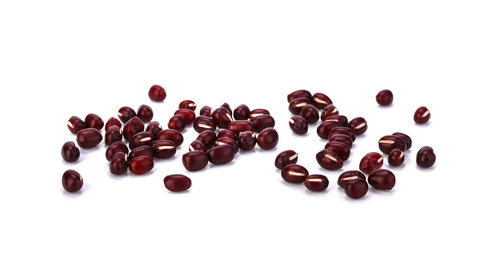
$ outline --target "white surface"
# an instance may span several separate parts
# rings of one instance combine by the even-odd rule
[[[498,215],[499,211],[498,154],[497,145],[500,48],[498,7],[495,1],[420,1],[411,5],[398,1],[349,1],[349,5],[316,0],[302,3],[259,1],[239,5],[234,1],[167,1],[133,3],[93,1],[78,4],[67,1],[7,1],[0,3],[0,90],[2,97],[2,147],[0,201],[0,279],[448,279],[498,279],[499,242]],[[83,150],[78,164],[65,164],[59,154],[63,142],[76,139],[64,125],[70,116],[96,112],[106,120],[125,104],[135,108],[144,103],[154,107],[155,119],[165,125],[180,101],[188,98],[215,107],[228,101],[233,108],[242,103],[271,110],[281,139],[276,150],[239,154],[232,164],[189,174],[194,184],[188,193],[177,194],[166,191],[162,179],[170,173],[185,173],[180,158],[196,135],[192,127],[184,133],[185,141],[173,160],[160,161],[148,176],[109,176],[104,144],[90,151]],[[357,140],[344,170],[356,168],[363,154],[377,150],[377,139],[398,130],[410,134],[415,143],[403,168],[394,169],[398,185],[389,193],[370,191],[366,198],[358,201],[348,200],[335,184],[340,172],[320,170],[313,155],[325,145],[316,135],[314,125],[306,137],[293,136],[288,126],[287,93],[300,88],[327,93],[346,117],[364,116],[370,125],[367,134]],[[303,186],[284,184],[273,164],[277,152],[293,147],[299,154],[299,162],[313,173],[323,173],[331,180],[326,193],[309,193]],[[70,196],[61,190],[61,175],[69,167],[80,171],[86,184],[80,194]],[[415,154],[423,144],[436,148],[437,164],[432,170],[421,170],[415,167]],[[414,109],[425,104],[432,112],[431,124],[416,127],[412,119]],[[165,103],[155,104],[148,100],[147,89],[158,82],[169,92]],[[384,109],[375,104],[375,94],[386,87],[395,93],[394,106]]]

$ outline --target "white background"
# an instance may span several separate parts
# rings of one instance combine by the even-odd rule
[[[236,1],[83,1],[1,1],[0,6],[0,92],[2,99],[0,218],[0,279],[423,279],[498,279],[500,236],[498,225],[500,185],[498,181],[498,102],[500,69],[499,8],[494,1],[347,1],[343,4],[330,1],[252,1],[244,4]],[[79,162],[67,165],[59,156],[62,143],[76,138],[65,128],[68,117],[93,112],[108,120],[122,106],[150,105],[164,127],[183,98],[214,107],[228,101],[233,108],[244,102],[252,108],[268,108],[275,118],[280,140],[277,149],[239,154],[231,164],[188,174],[194,183],[190,191],[180,194],[168,192],[162,182],[167,174],[185,173],[180,158],[196,135],[191,127],[184,132],[185,141],[173,159],[156,162],[154,170],[146,176],[110,176],[103,146],[82,152]],[[326,143],[315,134],[316,126],[311,126],[307,137],[293,136],[288,126],[287,93],[303,88],[328,94],[342,113],[351,118],[362,116],[368,120],[369,131],[356,142],[343,170],[356,169],[363,154],[378,150],[377,139],[397,131],[406,132],[415,140],[404,167],[393,169],[398,183],[392,192],[369,192],[365,199],[352,201],[335,184],[340,173],[319,169],[314,156]],[[299,162],[313,173],[323,173],[331,180],[327,193],[310,193],[301,185],[285,184],[273,164],[277,152],[292,148],[299,152]],[[61,173],[70,168],[80,171],[85,183],[81,193],[69,195],[61,189]],[[416,168],[415,154],[423,144],[435,147],[437,163],[430,171]],[[415,108],[426,104],[433,114],[429,125],[416,126],[412,119]],[[152,103],[146,94],[150,86],[157,83],[165,87],[168,95],[165,103]],[[380,108],[375,101],[377,91],[389,87],[395,94],[393,107]]]

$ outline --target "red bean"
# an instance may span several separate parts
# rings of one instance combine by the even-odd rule
[[[333,129],[337,127],[341,127],[339,123],[327,121],[320,124],[317,128],[317,133],[320,138],[324,139],[328,139],[329,132],[333,130]]]
[[[160,123],[156,121],[153,121],[149,123],[145,131],[150,132],[154,139],[155,139],[157,134],[161,131],[162,131],[162,127]]]
[[[201,115],[197,117],[196,117],[193,124],[193,128],[199,133],[202,132],[206,130],[210,130],[215,131],[216,127],[214,120],[212,118],[205,116]]]
[[[110,161],[109,165],[109,169],[112,174],[117,175],[121,175],[125,173],[127,171],[128,167],[128,158],[126,154],[122,152],[117,152],[119,153],[114,154]]]
[[[329,141],[332,142],[332,141],[339,142],[346,144],[351,150],[353,143],[350,137],[344,134],[336,134],[329,138]]]
[[[348,183],[353,180],[358,179],[366,180],[366,178],[364,174],[361,172],[356,170],[354,171],[347,171],[342,173],[339,177],[337,183],[340,187],[345,188]]]
[[[192,151],[187,153],[183,155],[182,160],[184,167],[189,171],[197,171],[202,169],[206,167],[208,163],[208,157],[206,153],[200,150],[195,150],[197,151]]]
[[[154,158],[154,152],[152,147],[150,146],[140,146],[130,151],[129,157],[129,161],[137,157],[144,156],[148,157],[152,159]]]
[[[345,192],[347,196],[353,199],[358,199],[364,197],[368,191],[368,185],[365,180],[359,179],[356,179],[349,181],[344,189]]]
[[[78,160],[80,155],[80,151],[78,147],[76,146],[74,142],[70,141],[69,141],[62,145],[61,154],[63,158],[66,162],[74,162]]]
[[[392,166],[399,166],[404,162],[405,156],[404,158],[404,153],[402,150],[398,149],[393,149],[389,154],[388,159],[388,163]]]
[[[287,150],[278,154],[275,160],[275,164],[276,168],[281,169],[290,164],[294,164],[297,163],[298,159],[298,155],[295,151],[291,150]]]
[[[261,115],[270,115],[270,112],[268,110],[264,109],[255,109],[251,111],[249,115],[249,119],[251,119]]]
[[[212,113],[212,108],[209,106],[203,106],[200,110],[200,114],[201,116],[205,116],[210,117]]]
[[[107,132],[109,128],[110,127],[114,125],[118,127],[119,128],[121,128],[122,124],[121,124],[120,120],[117,119],[113,117],[110,117],[107,121],[105,125],[105,131]]]
[[[305,180],[304,186],[311,191],[318,192],[320,192],[326,190],[329,184],[329,181],[326,176],[318,174],[312,174],[314,175],[309,175]]]
[[[302,89],[303,90],[298,90],[293,92],[289,94],[288,93],[287,100],[289,104],[292,100],[299,98],[304,97],[311,99],[312,96],[310,92]]]
[[[104,124],[103,120],[96,114],[90,113],[92,114],[88,114],[85,119],[85,123],[87,128],[94,128],[98,130],[100,130],[103,128]]]
[[[216,134],[214,131],[208,130],[206,131],[204,131],[198,135],[197,140],[201,141],[204,145],[204,146],[208,148],[214,145],[215,141],[217,138]]]
[[[101,142],[103,138],[101,134],[98,129],[92,128],[81,129],[77,134],[77,138],[76,138],[78,145],[82,148],[92,148],[96,146]]]
[[[322,121],[326,122],[333,121],[333,122],[337,122],[340,126],[344,126],[344,127],[348,126],[348,121],[346,117],[342,115],[331,115],[329,116],[328,116]]]
[[[136,117],[136,113],[132,108],[125,106],[123,107],[121,107],[118,111],[118,116],[120,120],[124,123],[128,122],[131,119],[135,117]]]
[[[248,151],[248,150],[252,150],[256,144],[257,140],[254,133],[251,131],[245,131],[238,134],[238,144],[241,150]]]
[[[328,139],[330,139],[333,135],[342,134],[349,136],[353,142],[356,140],[356,136],[353,130],[347,127],[335,127],[337,128],[333,128],[328,134]]]
[[[335,153],[344,161],[348,160],[348,159],[350,155],[350,148],[345,144],[341,142],[334,141],[330,141],[325,145],[325,149],[331,151]]]
[[[409,150],[412,146],[412,139],[407,135],[403,133],[397,132],[392,134],[401,138],[405,141],[406,149],[407,150]]]
[[[250,121],[246,120],[235,120],[237,121],[233,121],[228,124],[227,129],[230,130],[236,134],[238,134],[244,131],[253,131],[253,127]]]
[[[154,101],[159,102],[163,101],[166,97],[166,92],[164,88],[158,85],[153,85],[150,89],[148,93],[149,98]]]
[[[361,135],[365,133],[368,127],[367,128],[367,123],[365,119],[361,117],[358,117],[353,119],[348,123],[348,127],[352,129],[357,136]]]
[[[109,162],[115,154],[119,152],[124,152],[122,153],[128,154],[129,149],[128,148],[126,144],[120,141],[121,142],[116,142],[111,145],[106,149],[106,154],[105,152],[106,158]]]
[[[372,152],[367,154],[362,158],[360,162],[359,169],[366,174],[369,174],[375,170],[381,168],[383,164],[383,156],[378,153],[374,152]]]
[[[124,138],[128,141],[130,141],[133,136],[138,133],[144,131],[144,125],[141,119],[137,117],[134,117],[127,121],[123,127],[122,133]]]
[[[133,149],[137,147],[146,145],[147,146],[151,146],[152,142],[153,142],[153,138],[149,132],[140,132],[136,134],[130,139],[129,144],[130,149]]]
[[[233,113],[235,121],[236,120],[245,120],[249,119],[250,114],[250,110],[248,106],[244,104],[242,104],[235,108],[235,109]]]
[[[184,139],[181,133],[176,130],[168,129],[167,129],[160,132],[156,135],[156,140],[169,140],[173,142],[176,147],[178,147],[182,144]]]
[[[316,108],[321,109],[325,108],[328,105],[332,104],[332,100],[326,95],[322,93],[317,93],[313,94],[311,99],[316,107]]]
[[[388,135],[383,137],[379,140],[379,148],[383,153],[387,154],[394,149],[406,150],[406,145],[404,140],[398,136],[392,135]]]
[[[220,106],[221,107],[222,107],[226,108],[231,116],[232,116],[232,110],[229,104],[227,103],[225,103]]]
[[[139,156],[132,159],[129,164],[129,169],[133,174],[140,175],[144,174],[148,172],[154,167],[154,163],[152,159],[150,157],[144,156]]]
[[[208,151],[208,158],[211,163],[215,165],[219,165],[224,164],[231,162],[234,158],[235,153],[233,147],[229,145],[220,145],[222,146],[217,146],[213,148]]]
[[[321,120],[324,121],[325,121],[326,118],[330,116],[339,115],[339,112],[337,108],[332,104],[328,105],[327,105],[323,110],[321,114]]]
[[[433,149],[431,147],[425,146],[418,151],[416,159],[417,165],[423,168],[429,168],[433,166],[436,160],[436,156]]]
[[[197,105],[194,101],[190,100],[183,100],[179,105],[179,109],[188,109],[195,112]]]
[[[138,108],[137,112],[137,116],[145,123],[147,123],[151,121],[154,115],[153,111],[151,107],[147,105],[142,105]]]
[[[233,121],[232,115],[230,113],[225,107],[221,107],[216,109],[212,112],[212,118],[217,126],[220,128],[226,128],[229,123]]]
[[[281,172],[281,175],[283,179],[287,182],[292,183],[303,183],[309,175],[307,169],[300,165],[294,164],[290,164],[286,166],[285,166]]]
[[[252,127],[253,125],[253,130],[256,132],[260,132],[266,128],[271,127],[271,128],[275,126],[275,122],[274,118],[270,115],[261,115],[251,119]]]
[[[83,184],[83,179],[81,175],[76,171],[70,169],[65,172],[62,177],[62,184],[64,189],[68,192],[69,192],[73,193],[78,191],[82,188]]]
[[[217,135],[217,138],[226,137],[230,138],[236,141],[237,141],[238,137],[235,133],[229,130],[225,129],[220,129]]]
[[[200,141],[198,140],[196,140],[192,142],[189,147],[189,151],[197,151],[197,150],[201,151],[206,152],[207,150],[206,146]]]
[[[186,121],[184,117],[180,115],[173,115],[175,116],[171,117],[168,123],[168,127],[171,129],[172,129],[176,130],[180,132],[185,129],[186,123]]]
[[[236,153],[239,151],[239,147],[237,142],[234,140],[230,138],[226,137],[220,137],[222,138],[218,138],[215,142],[215,146],[228,145],[232,147],[233,148],[233,152]]]
[[[324,149],[316,154],[316,159],[320,166],[328,170],[337,170],[342,168],[343,166],[343,160],[335,153],[329,150]]]
[[[368,177],[368,183],[373,187],[376,189],[381,190],[391,190],[395,186],[396,180],[395,176],[391,171],[384,169],[380,169],[372,172]]]
[[[279,136],[277,132],[274,128],[267,128],[262,131],[262,132],[258,134],[257,140],[257,144],[263,149],[265,150],[269,150],[273,148],[277,145],[279,140]]]
[[[296,115],[300,114],[301,110],[307,105],[309,105],[312,103],[310,99],[305,97],[303,98],[297,98],[293,100],[289,103],[289,110],[292,114]]]
[[[191,187],[192,183],[190,179],[186,176],[179,174],[175,174],[167,176],[164,179],[164,184],[166,188],[170,191],[175,192],[180,192],[188,190]]]
[[[393,95],[391,91],[386,89],[381,91],[376,95],[376,101],[382,106],[387,106],[393,103]]]
[[[307,121],[303,118],[299,116],[292,116],[289,121],[289,125],[292,131],[297,134],[299,135],[303,135],[307,133],[308,129],[308,125]]]
[[[174,143],[172,141],[166,140],[155,140],[151,145],[153,150],[154,156],[157,158],[163,159],[170,158],[175,155],[176,151],[176,147]]]
[[[67,123],[68,128],[71,132],[75,134],[79,132],[81,130],[87,128],[85,122],[78,117],[76,116],[71,116]]]
[[[424,106],[422,106],[417,109],[414,115],[414,121],[418,124],[424,124],[428,122],[431,116],[430,111]]]
[[[312,105],[309,104],[305,106],[301,109],[300,116],[304,118],[309,124],[312,124],[317,122],[319,118],[319,114],[317,108]]]
[[[195,112],[189,109],[178,109],[174,114],[174,116],[178,115],[183,117],[186,125],[189,125],[193,123],[195,118],[196,118]]]

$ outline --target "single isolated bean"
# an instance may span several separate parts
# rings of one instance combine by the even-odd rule
[[[423,168],[429,168],[433,166],[436,160],[436,156],[433,149],[432,148],[428,146],[424,146],[418,151],[416,159],[417,165]]]
[[[208,151],[208,159],[212,164],[216,165],[220,165],[225,164],[230,162],[234,159],[234,155],[235,155],[233,147],[229,145],[220,145],[222,146],[217,146],[213,148]]]
[[[164,88],[159,85],[153,85],[150,89],[148,93],[149,98],[154,101],[159,102],[163,101],[166,97],[166,92]]]
[[[66,162],[74,162],[78,160],[80,155],[80,151],[78,147],[76,146],[74,142],[70,141],[69,141],[65,143],[64,143],[61,150],[61,154],[63,158]]]
[[[256,132],[260,132],[266,128],[271,127],[271,128],[275,126],[275,122],[274,118],[270,115],[261,115],[251,119],[252,127],[253,125],[253,130]]]
[[[297,98],[293,100],[289,103],[289,110],[292,114],[297,115],[299,114],[306,105],[310,105],[312,103],[310,99],[308,98],[302,97],[304,98]]]
[[[114,125],[110,127],[106,130],[106,131],[104,139],[105,139],[105,145],[110,145],[118,141],[121,141],[122,139],[122,133],[119,127],[115,125]]]
[[[191,181],[187,176],[179,174],[172,174],[174,175],[169,175],[164,178],[164,184],[166,188],[170,191],[175,192],[180,192],[188,190],[191,186],[192,182]]]
[[[329,150],[323,149],[325,150],[322,150],[316,154],[316,159],[320,166],[328,170],[337,170],[342,168],[343,166],[343,160],[335,153]]]
[[[137,112],[137,116],[145,123],[146,123],[150,122],[153,118],[154,114],[152,109],[150,106],[146,105],[142,105],[138,108]]]
[[[398,149],[393,149],[389,154],[388,158],[388,162],[391,166],[395,166],[396,167],[401,165],[404,161],[405,157],[404,158],[404,153],[402,150]]]
[[[330,116],[339,115],[339,112],[337,108],[332,104],[328,105],[327,105],[323,110],[321,114],[321,120],[324,121],[325,121],[326,118]]]
[[[144,124],[140,118],[138,117],[134,117],[127,121],[123,127],[122,133],[124,138],[128,141],[130,141],[134,135],[140,132],[144,131]]]
[[[252,150],[255,146],[257,142],[257,140],[254,133],[251,131],[245,131],[238,134],[238,144],[241,150],[247,151]]]
[[[110,161],[115,154],[119,152],[124,152],[122,153],[128,154],[129,150],[126,144],[120,141],[114,143],[107,148],[105,154],[107,160]]]
[[[396,181],[395,175],[390,171],[385,169],[380,169],[373,171],[368,177],[368,182],[370,185],[376,189],[381,190],[392,190],[395,185]]]
[[[356,179],[349,181],[345,187],[344,190],[347,196],[353,199],[358,199],[364,197],[368,191],[368,185],[366,181],[362,179]]]
[[[188,109],[195,112],[197,105],[194,101],[190,100],[183,100],[179,105],[179,109]]]
[[[344,161],[348,160],[350,156],[350,148],[345,144],[341,142],[334,141],[330,141],[325,145],[325,149],[331,151],[335,153]]]
[[[68,192],[73,193],[78,191],[82,188],[83,184],[83,179],[81,175],[76,171],[70,169],[70,170],[65,171],[62,177],[62,184],[64,189]]]
[[[144,174],[148,172],[152,169],[153,169],[154,165],[153,159],[147,156],[139,156],[132,159],[129,164],[129,169],[133,174],[140,175]]]
[[[307,133],[308,129],[308,125],[307,121],[303,118],[299,116],[292,116],[289,121],[289,125],[292,131],[297,134],[299,135],[303,135]]]
[[[120,120],[124,123],[128,122],[128,121],[136,116],[136,112],[131,108],[127,106],[123,106],[125,107],[121,107],[118,111],[118,116]]]
[[[300,165],[294,164],[290,164],[286,166],[285,166],[281,172],[281,175],[283,179],[287,182],[292,183],[303,183],[309,175],[309,174],[306,168]]]
[[[383,164],[383,156],[378,153],[374,152],[372,152],[367,154],[362,158],[360,162],[359,169],[366,174],[369,174],[373,172],[373,171],[381,168]]]
[[[381,91],[376,95],[376,102],[382,106],[387,106],[393,103],[393,93],[389,90],[386,89]]]
[[[67,125],[68,129],[74,134],[78,133],[81,130],[87,128],[85,122],[78,117],[77,116],[73,116],[68,120]]]
[[[186,125],[186,121],[184,117],[181,115],[173,115],[175,116],[171,117],[168,123],[168,125],[169,129],[173,129],[178,131],[180,132],[185,129]]]
[[[366,180],[366,179],[365,175],[361,172],[356,170],[350,170],[352,171],[347,171],[342,173],[339,177],[337,183],[340,187],[345,188],[347,184],[348,183],[353,180],[358,179]]]
[[[234,119],[237,120],[246,120],[249,118],[250,114],[250,110],[248,106],[244,104],[242,104],[235,108],[234,113],[233,111]]]
[[[313,174],[308,176],[305,180],[304,184],[309,191],[320,192],[326,190],[329,184],[329,181],[326,176],[318,174]]]
[[[153,148],[153,153],[156,158],[165,159],[170,158],[175,155],[176,151],[176,147],[174,143],[172,141],[166,140],[156,140],[151,144],[152,150]]]
[[[367,128],[367,123],[365,119],[361,117],[358,117],[353,119],[348,123],[348,127],[352,129],[357,136],[361,135],[365,133],[368,127]]]
[[[110,117],[105,124],[105,131],[107,131],[110,127],[114,125],[118,127],[119,128],[121,128],[122,124],[121,121],[113,117]]]
[[[195,118],[196,118],[195,112],[189,109],[178,109],[174,114],[174,116],[181,116],[184,118],[186,126],[187,125],[189,125],[193,123]]]
[[[298,90],[291,93],[287,95],[287,100],[289,104],[292,100],[299,98],[303,98],[304,97],[310,99],[312,98],[312,96],[310,92],[306,90],[302,89],[303,90]]]
[[[279,140],[279,136],[277,131],[273,128],[267,128],[263,130],[262,131],[262,132],[258,134],[257,139],[257,143],[262,149],[267,150],[273,149],[278,143]]]
[[[152,147],[150,146],[140,146],[130,151],[129,156],[129,161],[137,157],[144,156],[148,157],[152,159],[154,158],[154,152]]]
[[[156,140],[168,140],[173,142],[176,147],[178,147],[182,144],[184,139],[181,133],[176,130],[171,129],[167,129],[160,132],[156,135]]]
[[[110,161],[109,165],[109,169],[112,174],[116,175],[120,175],[125,174],[128,168],[128,158],[126,154],[122,152],[117,152],[119,153],[114,154]]]
[[[76,138],[78,145],[82,148],[92,148],[96,146],[101,142],[103,138],[101,134],[98,129],[92,128],[87,128],[79,131]]]
[[[294,164],[297,163],[298,159],[298,155],[295,151],[291,150],[287,150],[278,154],[275,160],[275,164],[276,168],[281,169],[290,164]]]
[[[208,148],[214,145],[215,141],[217,138],[216,134],[214,131],[208,130],[200,133],[196,139],[197,140],[201,141],[204,145],[204,146]]]
[[[331,104],[332,104],[332,100],[326,95],[322,93],[316,93],[312,95],[312,98],[311,98],[314,104],[318,109],[322,109]]]
[[[215,131],[216,127],[214,120],[210,117],[204,116],[205,115],[201,115],[197,117],[196,117],[193,123],[193,128],[199,133],[200,133],[206,130],[210,130]]]
[[[202,169],[206,167],[208,163],[208,157],[206,153],[200,150],[196,150],[187,153],[183,155],[182,160],[184,167],[189,171],[197,171]]]
[[[103,128],[104,124],[103,120],[96,114],[91,113],[87,115],[85,119],[85,123],[88,129],[89,128],[94,128],[98,130],[100,130]]]
[[[401,137],[393,135],[389,135],[382,137],[379,141],[379,148],[383,153],[388,154],[393,150],[395,149],[406,150],[406,144],[404,140]]]
[[[312,124],[317,122],[319,118],[319,114],[318,111],[315,106],[309,104],[305,106],[301,109],[300,116],[304,118],[309,124]]]
[[[414,121],[418,124],[424,124],[428,122],[431,116],[430,111],[424,106],[422,106],[417,109],[414,115]]]

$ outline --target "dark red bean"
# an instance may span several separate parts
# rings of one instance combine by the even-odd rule
[[[154,156],[157,158],[164,159],[170,158],[175,155],[176,151],[176,147],[174,143],[172,141],[166,140],[154,140],[156,141],[152,142],[151,146],[153,149]]]
[[[255,109],[251,111],[249,115],[249,119],[251,119],[261,115],[270,115],[270,113],[269,111],[265,109],[262,109],[258,108],[260,109]]]
[[[229,104],[228,103],[224,103],[219,107],[223,107],[227,109],[231,116],[232,116],[232,110]]]
[[[209,106],[203,106],[200,110],[200,114],[201,116],[205,116],[210,117],[212,113],[212,108]]]
[[[337,122],[340,126],[344,126],[344,127],[348,126],[348,121],[346,117],[342,115],[331,115],[329,116],[328,116],[322,121],[327,122]]]
[[[251,131],[245,131],[238,134],[238,144],[241,150],[248,151],[248,150],[252,150],[256,144],[257,140],[254,133]]]
[[[303,118],[299,116],[292,116],[289,121],[289,125],[292,131],[297,134],[299,135],[303,135],[307,133],[308,129],[308,125],[307,121]]]
[[[237,120],[246,120],[249,118],[250,114],[250,110],[248,106],[244,104],[242,104],[235,108],[234,113],[233,111],[234,119]]]
[[[330,139],[333,135],[342,134],[349,136],[353,142],[356,140],[356,136],[353,130],[347,127],[335,127],[337,128],[333,128],[328,134],[328,139]]]
[[[166,188],[170,191],[175,192],[180,192],[188,190],[191,186],[192,183],[190,179],[186,176],[179,174],[175,174],[167,176],[164,179],[164,184]]]
[[[279,138],[278,132],[273,128],[267,128],[262,131],[262,132],[258,134],[257,139],[257,143],[261,148],[265,150],[269,150],[273,148],[278,144]]]
[[[208,130],[206,131],[204,131],[199,134],[196,140],[198,140],[200,141],[208,148],[214,145],[215,141],[217,138],[216,134],[214,131]]]
[[[166,97],[166,92],[164,88],[158,85],[153,85],[150,89],[148,93],[149,98],[154,101],[159,102],[163,101]]]
[[[206,152],[207,150],[206,146],[200,141],[198,140],[196,140],[192,142],[189,147],[189,151],[201,151]]]
[[[196,118],[195,112],[189,109],[178,109],[174,114],[174,116],[178,115],[183,117],[185,120],[185,124],[188,125],[192,124],[193,123],[195,118]]]
[[[234,158],[235,153],[233,147],[229,145],[220,145],[222,146],[217,146],[213,148],[208,151],[208,158],[211,163],[215,165],[219,165],[224,164],[231,162]]]
[[[328,170],[337,170],[342,168],[343,166],[343,160],[335,153],[329,150],[323,149],[325,150],[322,150],[316,154],[316,159],[320,166]]]
[[[322,93],[317,93],[313,94],[311,99],[316,107],[316,108],[321,109],[322,109],[331,104],[332,104],[332,100],[326,95]]]
[[[129,169],[133,174],[140,175],[144,174],[148,172],[154,167],[154,163],[152,159],[152,158],[145,156],[139,156],[132,159],[129,164]]]
[[[156,135],[156,140],[168,140],[173,142],[176,147],[178,147],[182,144],[184,139],[181,133],[176,130],[168,129],[167,129],[160,132]]]
[[[292,183],[303,183],[309,175],[307,169],[300,165],[294,164],[290,164],[286,166],[285,166],[281,172],[281,175],[283,179],[287,182]]]
[[[235,120],[237,121],[233,121],[228,124],[227,129],[230,130],[236,134],[238,134],[244,131],[253,131],[253,127],[251,122],[247,120]]]
[[[305,97],[306,98],[311,99],[312,96],[310,92],[306,90],[297,90],[287,95],[287,100],[289,104],[292,100],[299,98]]]
[[[281,169],[290,164],[294,164],[297,163],[298,159],[298,155],[295,151],[291,150],[287,150],[278,154],[275,160],[275,164],[276,168]]]
[[[82,148],[91,148],[96,146],[101,142],[103,138],[101,134],[98,129],[92,128],[87,128],[79,131],[76,138],[78,145]]]
[[[392,134],[401,138],[405,141],[406,146],[406,150],[409,150],[412,146],[412,139],[407,135],[403,133],[397,132]]]
[[[381,190],[392,190],[395,185],[396,181],[395,175],[390,171],[385,169],[380,169],[372,172],[368,177],[368,183],[373,187],[376,189]]]
[[[307,105],[309,105],[312,103],[310,99],[305,97],[303,98],[297,98],[293,100],[289,103],[289,111],[293,114],[297,115],[300,114],[301,110]]]
[[[122,153],[128,154],[129,149],[128,148],[126,144],[120,141],[121,142],[116,142],[109,146],[106,150],[106,151],[105,155],[107,160],[110,161],[115,154],[119,152],[124,152]]]
[[[324,122],[320,124],[317,128],[317,134],[320,138],[324,139],[328,139],[329,132],[335,128],[337,127],[341,127],[339,123],[335,122],[331,121],[333,122],[327,121],[329,122]]]
[[[94,128],[98,130],[100,130],[103,128],[104,124],[103,120],[96,114],[91,113],[87,115],[85,119],[85,123],[88,129],[89,128]]]
[[[358,117],[353,119],[348,123],[348,127],[352,129],[357,136],[361,135],[365,133],[368,127],[367,128],[367,123],[365,119],[361,117]]]
[[[115,125],[109,127],[106,131],[104,139],[105,139],[105,145],[110,145],[118,141],[121,141],[122,139],[122,135],[121,131],[119,127]]]
[[[368,191],[368,185],[366,181],[361,179],[356,179],[349,181],[344,189],[345,192],[347,196],[353,199],[358,199],[364,197]]]
[[[194,101],[190,100],[183,100],[179,105],[179,109],[188,109],[194,111],[196,110],[197,105]]]
[[[220,137],[222,138],[218,138],[215,142],[215,146],[228,145],[229,145],[233,148],[233,152],[236,153],[239,151],[239,147],[237,142],[234,140],[230,138],[226,137]]]
[[[342,173],[339,177],[337,183],[340,187],[345,188],[348,183],[353,180],[358,179],[366,180],[366,179],[365,175],[361,172],[356,170],[357,171],[347,171]]]
[[[152,147],[150,146],[140,146],[130,151],[129,156],[129,161],[137,157],[144,156],[148,157],[152,159],[154,158],[154,152]]]
[[[274,118],[270,115],[263,115],[252,118],[251,121],[252,125],[255,132],[260,132],[266,128],[271,127],[271,128],[275,126],[275,122]]]
[[[78,117],[76,116],[71,116],[67,123],[68,128],[71,132],[75,134],[79,131],[83,129],[87,128],[85,122]]]
[[[304,186],[311,191],[320,192],[326,190],[329,184],[329,181],[326,176],[318,174],[312,174],[314,175],[309,175],[305,180]]]
[[[366,174],[369,174],[375,170],[379,169],[382,167],[383,163],[383,156],[378,153],[374,152],[372,152],[367,154],[362,158],[360,162],[359,169]]]
[[[383,137],[379,140],[379,148],[383,153],[387,154],[394,149],[399,149],[404,151],[406,149],[406,145],[404,140],[398,136],[392,135],[388,135]]]
[[[117,119],[113,117],[110,117],[105,124],[105,131],[107,132],[109,128],[110,127],[114,125],[118,127],[119,128],[121,128],[122,124],[121,124],[120,120]]]
[[[76,171],[71,169],[64,172],[64,173],[62,177],[62,184],[64,189],[68,192],[69,192],[73,193],[78,191],[82,188],[83,184],[83,179],[81,175]]]
[[[74,142],[70,141],[69,141],[62,145],[61,154],[63,158],[66,162],[74,162],[78,160],[80,155],[80,151],[78,147],[76,146]]]
[[[331,141],[325,145],[325,149],[331,151],[335,153],[344,161],[348,160],[348,159],[350,155],[350,148],[345,144],[341,142]]]
[[[416,159],[417,165],[423,168],[429,168],[433,166],[436,160],[436,156],[433,149],[431,147],[425,146],[418,151]]]
[[[301,109],[300,116],[304,118],[308,123],[312,124],[317,122],[319,118],[319,114],[317,108],[312,105],[309,104],[305,106]]]
[[[149,132],[153,137],[155,139],[156,139],[156,135],[161,131],[162,131],[162,127],[160,123],[156,121],[153,121],[149,123],[145,131]]]
[[[206,167],[208,163],[208,157],[206,153],[200,150],[195,150],[197,151],[192,151],[187,153],[183,155],[182,160],[184,167],[189,171],[197,171],[202,169]]]
[[[185,129],[186,123],[186,121],[184,117],[180,115],[173,115],[175,116],[171,117],[168,123],[168,127],[171,129],[173,129],[179,131],[179,132]]]
[[[219,107],[212,112],[212,118],[217,126],[220,128],[226,128],[228,124],[232,121],[233,121],[232,115],[230,113],[225,107]]]
[[[112,174],[116,175],[120,175],[125,174],[128,168],[128,158],[126,154],[122,152],[117,152],[119,153],[114,154],[110,161],[109,165],[109,169]]]
[[[351,149],[353,144],[352,139],[348,136],[344,134],[336,134],[329,138],[329,141],[332,141],[344,143],[346,145]]]
[[[125,106],[123,107],[121,107],[118,111],[118,116],[120,120],[124,123],[128,122],[131,119],[135,117],[136,117],[136,113],[132,108]]]
[[[386,89],[381,91],[376,95],[376,100],[378,104],[379,104],[382,106],[387,106],[393,103],[393,95],[391,91]]]
[[[153,118],[154,114],[152,109],[150,106],[146,105],[142,105],[138,108],[137,112],[137,116],[145,123],[146,123],[150,122]]]
[[[144,124],[141,119],[137,117],[133,117],[133,118],[126,122],[124,126],[123,127],[122,133],[124,138],[128,141],[130,141],[133,136],[138,133],[144,131]]]
[[[215,131],[216,127],[215,123],[212,118],[205,116],[201,115],[197,117],[196,117],[193,124],[193,128],[199,133],[200,133],[206,130],[210,130]]]
[[[327,105],[323,110],[321,114],[321,120],[324,121],[325,121],[326,118],[330,116],[339,115],[339,112],[337,108],[332,104],[328,105]]]
[[[393,149],[389,154],[388,159],[388,163],[392,166],[399,166],[404,162],[405,156],[404,158],[404,153],[402,150],[398,149]]]
[[[414,115],[414,121],[418,124],[424,124],[428,122],[431,116],[430,111],[424,106],[422,106],[417,109]]]
[[[225,129],[220,129],[217,135],[217,138],[226,137],[230,138],[236,141],[237,141],[238,137],[235,133],[229,130]]]

